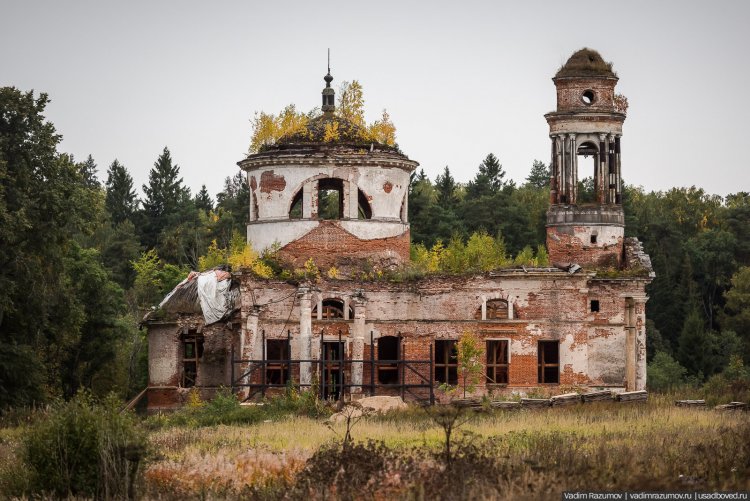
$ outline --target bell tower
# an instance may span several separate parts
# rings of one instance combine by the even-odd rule
[[[615,88],[618,78],[612,69],[612,64],[604,61],[598,52],[585,48],[573,54],[552,79],[557,89],[557,110],[544,115],[550,127],[551,149],[551,177],[550,206],[547,213],[547,245],[551,262],[578,264],[584,267],[620,267],[623,259],[624,217],[622,205],[621,150],[622,125],[625,119],[624,100],[616,97]],[[593,177],[593,192],[585,199],[579,191],[579,180],[588,176]],[[579,172],[579,165],[590,157],[594,160],[592,172]]]

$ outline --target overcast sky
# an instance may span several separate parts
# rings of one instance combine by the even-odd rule
[[[64,139],[60,148],[83,160],[90,152],[98,163],[100,180],[106,179],[106,168],[116,158],[128,168],[140,189],[163,146],[168,146],[194,194],[205,183],[213,197],[221,188],[225,177],[235,174],[250,142],[250,118],[259,110],[276,113],[291,102],[304,111],[319,105],[326,65],[326,49],[330,46],[335,89],[344,80],[359,79],[365,91],[366,118],[372,122],[386,107],[397,127],[397,143],[433,179],[447,164],[460,182],[468,181],[487,152],[496,153],[511,179],[522,182],[535,158],[549,163],[548,127],[543,115],[555,108],[555,88],[550,78],[575,50],[585,46],[597,49],[619,74],[618,91],[628,97],[630,105],[623,136],[623,176],[627,182],[655,190],[694,185],[721,195],[750,189],[747,119],[750,115],[750,2],[745,0],[580,2],[576,1],[328,1],[68,1],[0,0],[0,84],[48,93],[52,101],[46,113]]]

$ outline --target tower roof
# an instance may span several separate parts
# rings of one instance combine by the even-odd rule
[[[604,61],[601,55],[595,50],[584,47],[573,54],[561,68],[556,73],[555,78],[574,77],[600,77],[617,78],[616,74],[612,69],[612,63]]]

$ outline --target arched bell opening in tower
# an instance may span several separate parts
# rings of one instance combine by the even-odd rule
[[[600,170],[599,149],[595,143],[588,141],[578,145],[577,152],[578,157],[577,162],[579,179],[577,189],[577,195],[576,200],[579,205],[592,204],[599,203],[598,190],[598,182],[600,177]]]

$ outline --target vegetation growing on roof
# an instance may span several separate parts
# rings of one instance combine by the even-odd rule
[[[364,118],[364,102],[362,86],[357,80],[350,82],[343,82],[340,87],[337,106],[333,113],[322,113],[318,107],[306,113],[298,111],[293,103],[289,105],[276,115],[258,111],[252,120],[252,134],[249,154],[261,152],[278,145],[285,144],[322,143],[366,144],[375,143],[391,147],[396,147],[395,139],[396,129],[387,111],[383,110],[381,117],[368,125]]]
[[[556,78],[565,77],[617,77],[616,73],[612,69],[613,66],[611,62],[606,62],[597,51],[584,47],[573,54],[567,61],[558,71],[555,76]]]

